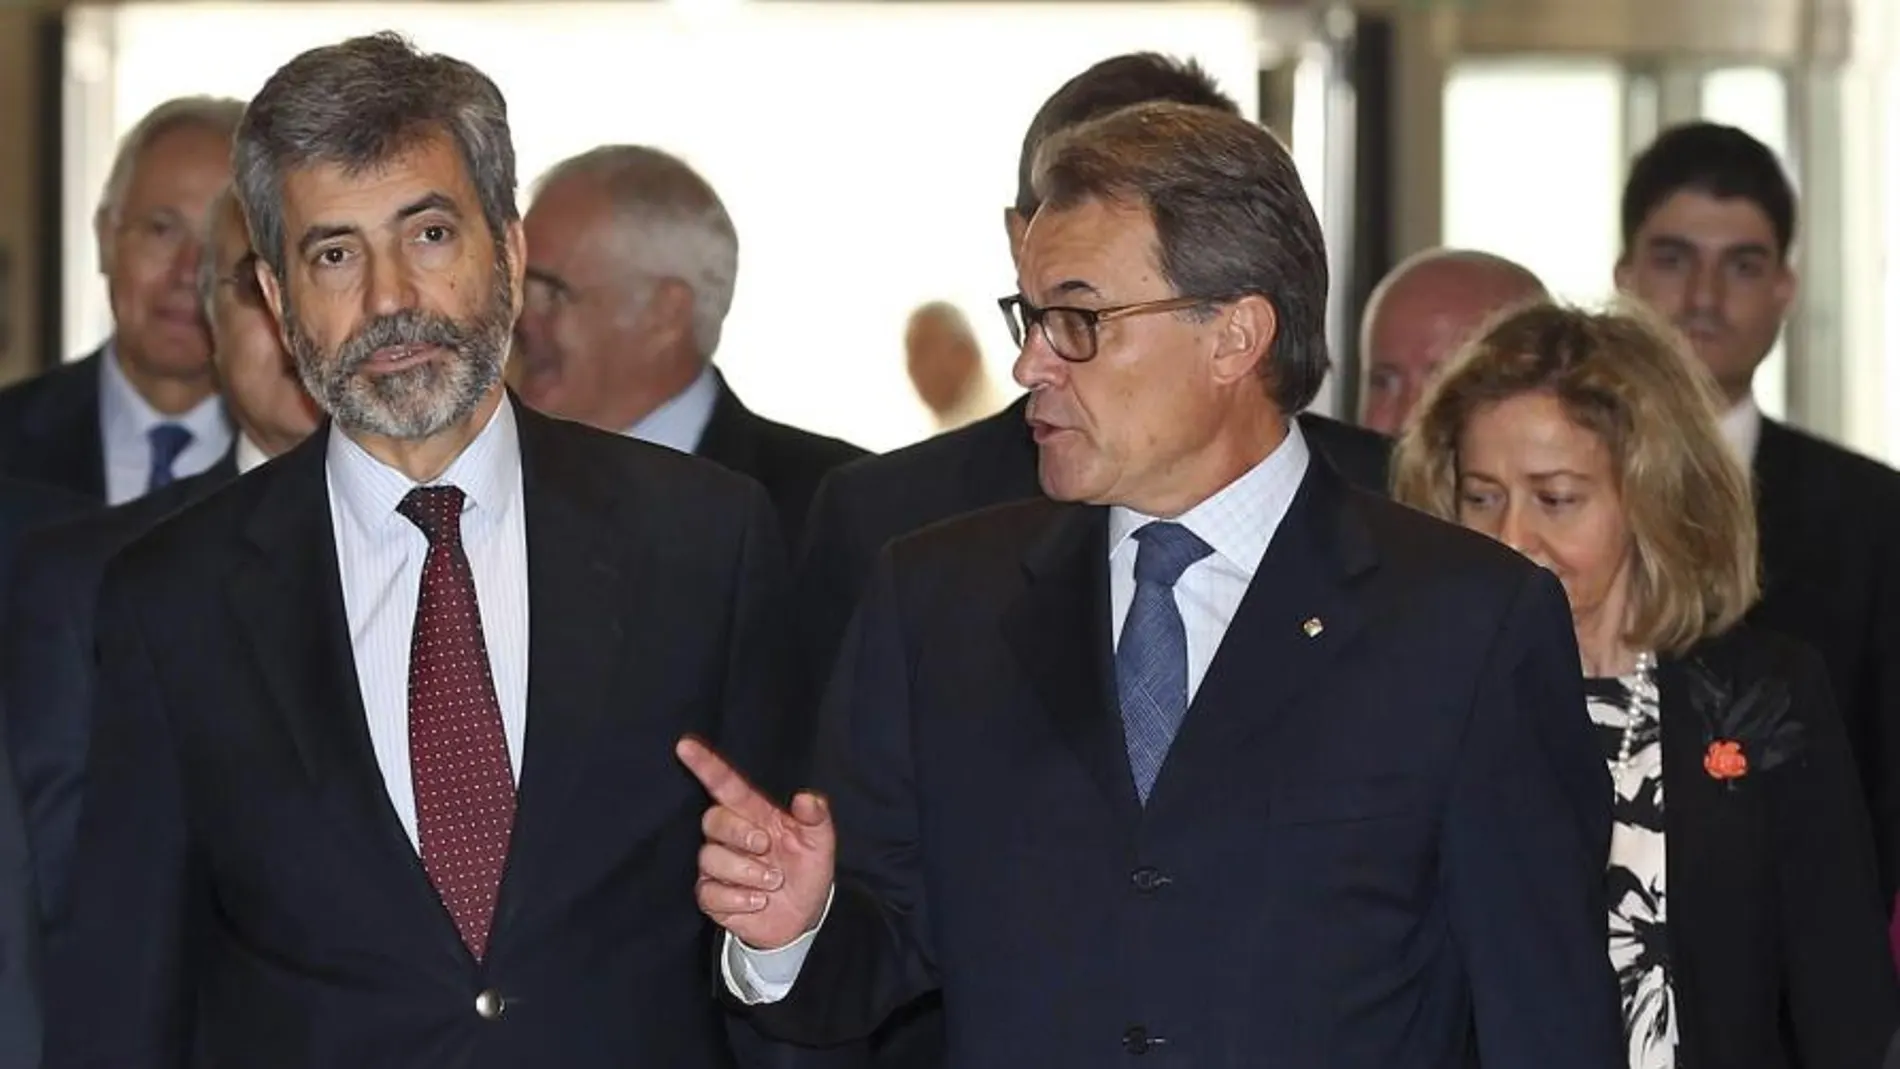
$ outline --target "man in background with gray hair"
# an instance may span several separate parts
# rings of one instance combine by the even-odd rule
[[[1381,433],[1395,436],[1442,364],[1491,317],[1514,306],[1547,298],[1542,282],[1523,266],[1494,254],[1470,250],[1436,248],[1411,256],[1388,273],[1371,294],[1362,318],[1360,357],[1363,368],[1359,423]]]
[[[94,219],[100,267],[108,285],[115,328],[112,337],[92,355],[0,392],[0,473],[59,486],[110,504],[119,504],[211,467],[229,450],[233,434],[216,392],[206,328],[195,290],[203,227],[210,202],[230,180],[231,139],[245,106],[237,100],[194,97],[169,100],[146,115],[122,140]]]
[[[616,145],[597,148],[556,165],[543,180],[525,221],[529,255],[524,306],[518,329],[522,399],[540,411],[706,458],[757,480],[771,496],[788,542],[796,545],[813,492],[825,472],[866,452],[858,447],[762,418],[743,405],[712,363],[734,294],[739,248],[733,222],[713,188],[683,161],[649,146]]]

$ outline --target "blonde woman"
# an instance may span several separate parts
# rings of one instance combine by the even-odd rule
[[[1633,313],[1591,313],[1544,304],[1505,315],[1465,349],[1427,394],[1400,440],[1393,473],[1397,499],[1498,538],[1555,573],[1568,594],[1585,676],[1588,705],[1616,790],[1609,887],[1608,947],[1620,984],[1631,1069],[1687,1067],[1842,1069],[1877,1065],[1900,1017],[1868,822],[1821,663],[1807,647],[1739,624],[1758,592],[1756,538],[1748,478],[1716,428],[1711,385],[1666,330]]]

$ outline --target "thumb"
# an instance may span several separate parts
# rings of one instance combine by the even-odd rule
[[[808,791],[802,791],[795,795],[791,803],[790,813],[794,820],[805,829],[816,830],[827,827],[832,821],[828,802],[822,795]]]

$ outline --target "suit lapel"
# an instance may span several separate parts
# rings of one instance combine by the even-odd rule
[[[1024,559],[1029,583],[1005,614],[1004,629],[1011,648],[1058,731],[1118,813],[1131,826],[1140,815],[1112,680],[1109,610],[1106,509],[1075,507],[1060,511],[1047,533]]]
[[[338,827],[359,833],[378,865],[365,867],[368,874],[401,873],[392,882],[392,894],[414,899],[419,915],[433,914],[437,941],[456,954],[467,955],[448,915],[443,909],[393,808],[371,742],[349,635],[325,477],[327,424],[289,454],[265,484],[245,524],[246,554],[234,569],[227,587],[231,605],[260,672],[285,722],[303,768]]]
[[[656,661],[668,647],[664,605],[676,604],[671,593],[651,589],[667,580],[655,559],[659,539],[629,506],[629,488],[600,485],[594,467],[599,458],[569,455],[558,425],[516,404],[522,449],[529,589],[529,673],[526,734],[513,839],[497,913],[498,936],[524,900],[533,900],[523,886],[558,862],[563,806],[590,754],[590,741],[610,707],[632,716],[638,713],[636,697],[614,687],[618,675],[659,672]],[[630,590],[628,580],[636,575],[649,583],[647,589]],[[635,601],[649,611],[629,612]]]
[[[1721,915],[1722,873],[1719,851],[1715,857],[1690,849],[1706,836],[1719,840],[1719,836],[1709,835],[1710,823],[1724,818],[1717,787],[1700,766],[1707,742],[1698,711],[1688,698],[1693,691],[1689,673],[1709,670],[1707,665],[1673,658],[1662,663],[1658,671],[1662,755],[1664,843],[1669,923],[1678,945],[1687,946],[1700,942],[1690,929],[1698,924],[1697,918]],[[1701,1004],[1702,977],[1693,958],[1681,955],[1671,972],[1677,1006],[1690,1010]],[[1697,1053],[1692,1049],[1701,1029],[1692,1026],[1682,1030],[1685,1058]]]
[[[1234,750],[1258,731],[1269,728],[1307,686],[1326,677],[1327,666],[1354,643],[1364,625],[1362,611],[1353,595],[1352,580],[1376,565],[1376,552],[1359,516],[1351,509],[1350,492],[1323,458],[1314,453],[1303,482],[1261,562],[1199,688],[1159,774],[1147,808],[1152,813],[1165,806],[1170,797],[1192,789],[1194,770],[1222,766]]]

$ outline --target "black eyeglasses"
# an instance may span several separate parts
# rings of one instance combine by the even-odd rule
[[[239,302],[250,307],[261,307],[264,303],[264,298],[255,268],[257,261],[255,254],[248,254],[238,261],[231,275],[219,276],[218,283],[233,287]]]
[[[1232,298],[1183,296],[1094,309],[1064,306],[1038,307],[1019,293],[1001,298],[998,302],[1015,345],[1024,347],[1030,329],[1040,328],[1045,339],[1057,356],[1070,363],[1084,363],[1097,356],[1099,324],[1121,318],[1177,311],[1221,302]]]

